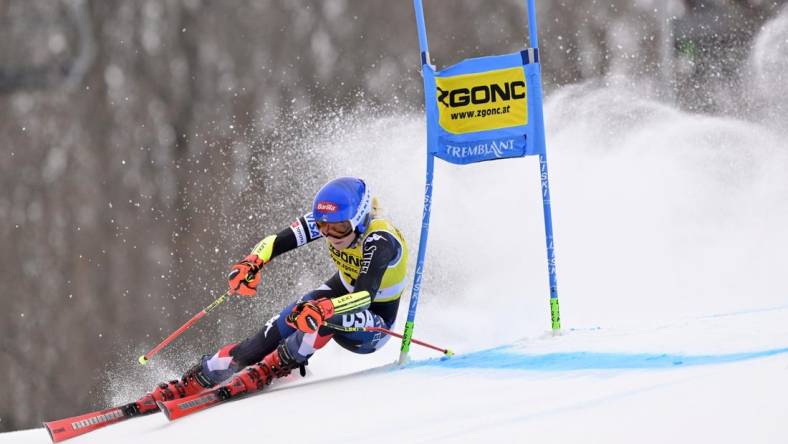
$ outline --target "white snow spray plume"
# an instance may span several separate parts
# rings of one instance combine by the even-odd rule
[[[750,66],[755,78],[747,120],[685,113],[670,105],[645,99],[635,87],[611,86],[601,82],[565,87],[551,94],[546,101],[547,138],[562,319],[564,329],[648,325],[694,319],[704,316],[788,305],[788,229],[788,127],[774,95],[786,95],[784,46],[766,50],[788,33],[788,14],[782,13],[756,41]],[[533,157],[459,167],[436,161],[430,238],[415,336],[464,352],[543,335],[549,328],[548,284],[538,158]],[[323,179],[351,174],[364,178],[382,204],[384,214],[403,231],[410,247],[410,277],[415,266],[423,204],[426,151],[423,115],[378,112],[369,106],[338,113],[310,122],[309,130],[294,131],[276,161],[289,175],[268,190],[310,196]],[[327,259],[315,266],[304,256],[292,256],[277,270],[300,291],[319,285],[332,271]],[[185,370],[174,369],[173,374],[149,373],[130,389],[109,394],[112,402],[133,399],[135,393]],[[277,309],[268,306],[246,324],[248,335]],[[409,289],[403,295],[397,329],[401,329],[407,313]],[[399,353],[394,340],[376,359],[390,359]],[[279,306],[300,292],[284,292]],[[279,223],[297,216],[298,212],[279,216]],[[334,359],[350,353],[326,350]],[[414,348],[413,357],[434,356]],[[303,162],[299,149],[309,153],[310,162]],[[196,354],[179,362],[195,362]]]
[[[749,61],[749,74],[751,94],[758,117],[776,126],[780,126],[784,131],[788,126],[788,63],[788,4],[776,17],[764,25],[754,42]]]
[[[774,128],[732,119],[687,114],[665,105],[639,98],[634,90],[582,84],[553,93],[547,103],[548,140],[560,297],[565,328],[659,321],[679,313],[689,317],[788,303],[784,261],[788,246],[787,153],[782,137]],[[538,159],[530,158],[459,167],[437,162],[429,244],[417,332],[463,349],[506,343],[549,330],[547,272]],[[425,168],[424,127],[419,116],[393,116],[360,124],[352,131],[326,140],[335,173],[363,176],[368,182],[393,220],[405,231],[414,265],[421,219]],[[403,323],[406,311],[403,306],[399,321]]]

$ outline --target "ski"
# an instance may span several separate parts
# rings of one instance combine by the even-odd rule
[[[158,407],[170,421],[177,419],[182,417],[237,398],[258,391],[264,386],[262,383],[256,384],[245,385],[241,377],[235,376],[231,381],[223,385],[203,392],[195,395],[163,402],[157,402]]]
[[[154,405],[150,405],[140,406],[136,401],[128,404],[71,417],[47,422],[43,423],[53,442],[60,442],[104,427],[113,424],[132,418],[158,412],[158,408]]]
[[[248,367],[234,376],[230,381],[220,386],[186,397],[157,403],[160,410],[171,421],[209,408],[226,402],[257,395],[270,385],[271,380],[267,381],[262,373],[257,370],[258,364]],[[341,378],[393,368],[394,364],[388,364],[383,366],[369,369],[358,372],[329,379]],[[301,377],[306,376],[306,372],[302,368]],[[280,383],[285,381],[279,379]]]

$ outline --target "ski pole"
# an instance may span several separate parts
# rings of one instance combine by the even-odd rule
[[[232,289],[228,289],[226,292],[194,316],[155,347],[144,355],[140,356],[138,360],[140,364],[145,365],[147,361],[165,347],[171,342],[205,315],[227,300],[232,293]]]
[[[379,332],[402,339],[403,335],[387,329],[379,327],[346,327],[326,322],[324,322],[323,326],[342,332]],[[436,346],[414,338],[411,338],[411,342],[440,352],[447,356],[453,356],[454,352],[449,349]]]

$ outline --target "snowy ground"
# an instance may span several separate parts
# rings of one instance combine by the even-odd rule
[[[309,377],[274,385],[269,392],[204,411],[170,423],[160,414],[121,423],[71,440],[75,443],[200,442],[240,441],[349,443],[362,442],[401,443],[510,442],[715,442],[785,442],[788,438],[788,409],[785,404],[788,373],[788,306],[769,309],[716,315],[631,328],[598,327],[567,331],[563,336],[526,338],[511,345],[463,354],[447,360],[419,358],[404,368],[384,364],[396,359],[396,346],[372,359],[360,359],[333,347],[324,351],[325,358],[315,360]],[[40,429],[0,435],[0,442],[49,443],[48,433]],[[384,366],[365,371],[372,361]]]

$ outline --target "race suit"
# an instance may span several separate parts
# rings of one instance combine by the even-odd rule
[[[346,249],[338,250],[326,241],[330,256],[337,268],[337,272],[322,285],[287,306],[278,314],[272,317],[256,334],[237,344],[229,344],[210,357],[203,358],[203,368],[209,378],[215,383],[222,382],[242,368],[257,362],[270,353],[284,340],[290,353],[299,363],[303,363],[318,349],[322,347],[331,339],[344,348],[356,353],[371,353],[383,346],[388,339],[387,335],[377,332],[342,332],[322,326],[316,333],[308,334],[297,330],[286,323],[285,319],[297,303],[320,298],[333,298],[357,291],[368,291],[372,298],[371,304],[353,313],[333,316],[327,322],[345,327],[375,327],[392,328],[397,314],[400,298],[405,286],[408,249],[404,239],[396,227],[383,218],[373,218],[364,232]],[[251,251],[266,262],[278,256],[322,237],[311,212],[295,220],[290,226],[277,234],[266,237]]]

